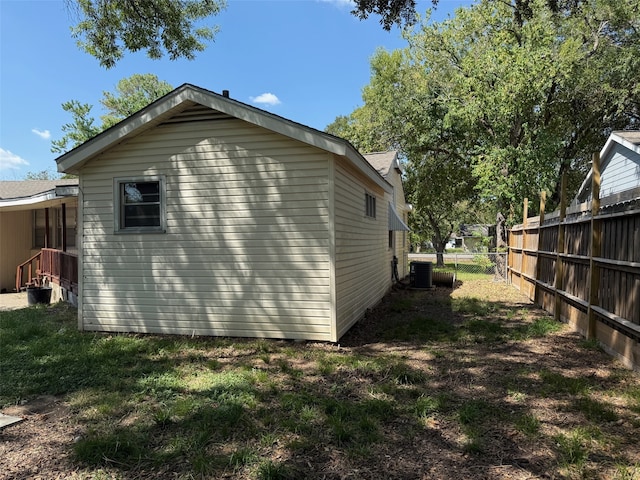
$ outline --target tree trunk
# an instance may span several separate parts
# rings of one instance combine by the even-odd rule
[[[445,235],[442,234],[442,230],[440,225],[434,218],[430,213],[426,213],[433,232],[432,241],[434,247],[436,251],[437,267],[445,267],[443,255],[446,247],[447,242],[453,230],[453,225],[449,225],[447,229],[448,233]]]
[[[442,239],[441,235],[439,233],[435,233],[432,240],[435,250],[436,248],[436,266],[441,267],[445,267],[444,258],[444,254],[447,241],[446,239]]]

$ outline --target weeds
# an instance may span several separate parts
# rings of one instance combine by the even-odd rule
[[[607,422],[612,422],[618,420],[618,416],[614,410],[610,406],[586,396],[581,396],[574,401],[573,406],[576,410],[582,412],[588,420],[598,423]]]
[[[532,414],[525,414],[519,416],[516,420],[515,425],[517,430],[522,433],[528,437],[534,437],[538,435],[540,431],[541,425],[540,421]]]
[[[399,461],[393,455],[425,444],[430,461],[448,461],[434,456],[468,454],[475,464],[500,461],[490,452],[503,451],[514,434],[524,450],[539,444],[556,455],[541,466],[559,478],[561,468],[571,472],[586,472],[596,464],[599,452],[621,448],[627,440],[603,431],[622,418],[632,424],[640,411],[640,389],[631,374],[620,373],[603,381],[552,366],[537,357],[530,346],[564,328],[546,315],[531,319],[529,310],[480,297],[431,297],[423,292],[422,296],[397,298],[387,305],[390,319],[374,342],[342,347],[278,341],[97,334],[76,332],[74,310],[37,308],[0,315],[2,341],[1,370],[13,372],[0,383],[0,405],[7,406],[42,394],[60,395],[70,407],[82,435],[73,447],[75,466],[92,470],[95,478],[132,478],[136,472],[175,467],[176,478],[217,478],[231,475],[243,479],[281,479],[329,476],[321,468],[333,462],[364,470]],[[639,466],[610,453],[608,476],[620,479],[634,478]],[[546,403],[560,405],[561,413],[580,419],[580,423],[555,424],[537,410]],[[616,397],[616,408],[599,399]],[[597,349],[583,345],[589,356],[599,354]]]
[[[564,466],[582,466],[588,457],[588,450],[587,445],[590,438],[586,432],[581,430],[574,430],[566,434],[559,434],[554,437],[559,457],[559,463]]]

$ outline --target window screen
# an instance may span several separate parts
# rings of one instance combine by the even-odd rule
[[[163,210],[163,194],[162,181],[159,179],[135,181],[127,180],[118,180],[117,186],[119,206],[118,211],[118,231],[159,231],[164,229]]]

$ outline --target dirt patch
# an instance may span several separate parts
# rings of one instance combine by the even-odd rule
[[[533,306],[513,288],[487,280],[460,284],[455,290],[440,288],[426,291],[394,290],[336,345],[313,343],[269,342],[269,366],[258,354],[231,348],[218,359],[226,366],[251,355],[250,364],[273,373],[278,361],[303,373],[327,391],[336,386],[348,385],[338,394],[383,401],[385,393],[375,391],[376,376],[367,371],[339,368],[318,378],[313,352],[358,354],[364,358],[393,355],[402,360],[400,372],[389,371],[387,375],[396,375],[401,397],[423,408],[418,421],[399,416],[384,423],[384,441],[374,443],[360,456],[330,443],[307,441],[304,448],[288,449],[284,436],[269,446],[253,444],[263,459],[288,466],[287,475],[259,476],[255,468],[219,470],[212,476],[194,474],[186,460],[152,469],[127,468],[108,462],[99,471],[76,463],[73,456],[73,445],[86,434],[80,419],[75,417],[62,397],[45,396],[2,410],[6,414],[23,417],[26,421],[0,431],[0,479],[112,478],[133,479],[172,478],[206,478],[419,479],[454,480],[473,479],[510,480],[574,478],[621,479],[640,474],[640,447],[636,441],[640,420],[640,408],[615,392],[628,384],[640,389],[637,376],[596,348],[580,348],[581,338],[564,327],[551,333],[512,341],[513,330],[524,333],[549,315]],[[496,323],[494,331],[476,322],[489,318]],[[220,444],[210,447],[233,452],[234,445]],[[499,419],[494,422],[483,422],[482,417]],[[293,432],[286,440],[296,441]]]
[[[78,432],[68,406],[59,398],[51,396],[40,396],[28,402],[3,409],[2,413],[23,418],[22,422],[8,427],[0,432],[0,456],[3,466],[0,470],[0,479],[44,479],[67,478],[75,469],[68,458],[70,451],[69,447],[73,444]]]

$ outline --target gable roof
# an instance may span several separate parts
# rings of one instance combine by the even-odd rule
[[[40,203],[65,197],[78,195],[78,179],[60,179],[56,180],[36,180],[14,181],[0,181],[0,209],[14,209],[29,206],[33,206]]]
[[[365,159],[377,170],[379,174],[386,178],[389,173],[392,169],[396,169],[398,173],[402,173],[398,159],[397,151],[388,151],[386,152],[379,152],[369,153],[364,155]]]
[[[227,94],[223,95],[189,84],[184,84],[122,121],[56,159],[58,170],[62,172],[75,173],[88,161],[126,139],[136,136],[195,105],[201,105],[221,114],[236,118],[343,157],[347,159],[370,179],[386,191],[392,188],[348,141],[232,99]]]
[[[640,156],[640,131],[613,131],[610,135],[600,152],[600,161],[601,159],[600,170],[602,174],[610,159],[609,154],[617,144],[621,145]],[[573,203],[578,203],[585,200],[591,194],[591,187],[593,172],[593,168],[591,168],[574,198]]]

